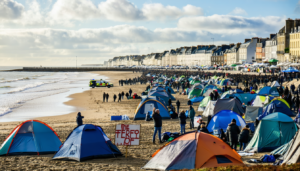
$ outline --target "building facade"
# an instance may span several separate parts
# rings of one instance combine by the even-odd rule
[[[292,62],[300,62],[300,26],[292,28],[290,35],[290,53]]]
[[[245,43],[241,44],[241,45],[239,49],[239,63],[250,63],[255,61],[256,44],[257,44],[258,39],[259,38],[255,37],[251,39],[245,39]]]
[[[270,39],[266,41],[265,48],[265,58],[263,58],[263,60],[268,61],[271,59],[276,59],[277,61],[277,34],[271,34],[270,37]]]

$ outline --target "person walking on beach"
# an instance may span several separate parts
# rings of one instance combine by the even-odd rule
[[[178,99],[176,103],[177,109],[177,113],[179,113],[180,103],[180,101]]]
[[[113,97],[114,101],[114,103],[117,97],[115,93]]]
[[[249,125],[245,125],[247,126],[243,128],[241,133],[239,137],[240,149],[240,151],[245,150],[246,147],[250,137],[250,132]]]
[[[126,96],[129,101],[129,93],[127,92],[125,96]]]
[[[193,129],[194,127],[194,121],[195,113],[194,108],[190,105],[189,115],[190,119],[190,129]]]
[[[108,92],[106,95],[106,102],[108,102],[109,96]]]
[[[131,97],[132,91],[130,87],[129,94],[130,98]]]
[[[83,123],[82,118],[83,118],[85,117],[80,115],[82,114],[79,112],[78,112],[76,120],[77,124],[77,127],[82,125]]]
[[[159,109],[157,109],[153,108],[153,113],[152,117],[154,122],[154,129],[153,140],[153,144],[155,144],[156,133],[158,132],[158,136],[160,141],[160,143],[162,143],[161,139],[161,135],[162,121],[162,117],[161,117]]]
[[[186,111],[182,110],[179,116],[180,124],[181,131],[181,135],[185,134],[186,117],[185,112]]]
[[[123,99],[125,94],[123,90],[121,94],[122,95],[122,99]]]
[[[105,102],[106,95],[104,91],[103,96],[103,102]]]
[[[118,102],[121,102],[121,93],[119,93],[118,96]]]

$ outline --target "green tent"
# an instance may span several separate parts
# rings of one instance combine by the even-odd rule
[[[206,106],[207,106],[208,102],[211,100],[210,96],[208,96],[204,98],[200,103],[198,109],[198,111],[204,111]]]
[[[254,152],[258,152],[271,151],[289,142],[293,138],[297,131],[297,127],[295,123],[290,117],[285,114],[279,112],[275,112],[275,113],[268,115],[261,120],[257,128],[253,137],[249,143],[244,151],[249,152],[249,151]]]
[[[271,63],[278,62],[278,60],[274,59],[270,59],[269,62]]]
[[[230,65],[233,67],[238,66],[235,64]]]
[[[199,97],[201,95],[202,91],[202,89],[193,89],[189,92],[188,97],[188,99],[191,99],[195,97]]]

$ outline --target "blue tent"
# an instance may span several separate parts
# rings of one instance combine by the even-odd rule
[[[175,92],[171,87],[167,86],[165,88],[168,93],[170,90],[171,94],[177,94]]]
[[[228,126],[228,124],[230,124],[232,119],[235,119],[236,121],[237,126],[241,127],[239,128],[241,129],[245,127],[246,125],[246,123],[242,117],[238,114],[230,110],[222,110],[214,115],[208,125],[207,128],[209,132],[213,132],[214,130],[218,130],[223,129],[224,133],[225,132]]]
[[[286,70],[281,71],[283,72],[287,72],[285,73],[294,72],[298,72],[300,71],[292,67],[291,67]]]
[[[53,159],[65,159],[72,160],[81,161],[92,158],[105,157],[114,157],[121,154],[117,147],[112,144],[103,131],[100,127],[90,124],[86,124],[78,127],[73,130],[57,153],[54,155]]]
[[[164,91],[150,91],[148,94],[148,96],[153,96],[164,97],[168,97],[169,95]]]
[[[258,95],[264,95],[267,96],[265,95],[279,96],[279,93],[276,87],[275,87],[265,86],[267,87],[263,87],[263,88],[259,90]]]
[[[41,122],[37,120],[28,120],[17,126],[6,139],[0,148],[0,155],[4,155],[27,154],[42,154],[53,153],[57,152],[62,144],[58,136],[54,130],[49,126],[45,123]]]
[[[260,115],[258,119],[260,120],[264,118],[266,116],[273,113],[278,112],[285,114],[289,116],[295,116],[287,105],[283,102],[279,100],[275,100],[273,101],[265,107],[264,111],[262,115]]]
[[[153,99],[149,98],[144,98],[146,99],[142,99],[142,100],[138,106],[135,112],[135,115],[134,120],[144,120],[148,112],[152,113],[153,108],[155,107],[155,108],[160,110],[160,114],[163,119],[170,119],[170,114],[169,116],[168,111],[166,107],[163,103],[158,100]]]
[[[198,96],[200,97],[195,97],[189,101],[193,102],[191,103],[193,104],[194,103],[201,102],[204,98],[204,96]]]
[[[236,89],[231,92],[236,93],[237,93],[241,94],[245,92],[240,89]]]

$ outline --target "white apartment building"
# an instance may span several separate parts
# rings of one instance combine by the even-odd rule
[[[245,43],[241,44],[240,48],[239,49],[239,63],[249,63],[255,61],[256,51],[256,46],[258,38],[254,38],[250,39],[245,39]]]
[[[277,59],[277,35],[271,35],[269,40],[266,41],[265,50],[265,60],[267,61],[271,59]]]

